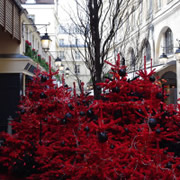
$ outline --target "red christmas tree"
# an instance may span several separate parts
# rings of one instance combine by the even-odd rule
[[[138,78],[131,80],[127,79],[125,67],[120,65],[119,58],[114,66],[112,64],[112,77],[97,85],[99,90],[102,90],[102,96],[101,100],[93,100],[93,98],[83,93],[79,96],[68,91],[68,87],[63,86],[58,88],[53,84],[52,75],[45,73],[38,74],[27,91],[27,95],[21,103],[19,120],[15,120],[12,125],[15,132],[12,136],[5,134],[2,135],[5,140],[3,146],[1,146],[1,157],[0,161],[3,165],[8,167],[9,174],[20,175],[29,179],[67,179],[82,180],[87,179],[91,180],[100,179],[180,179],[180,147],[178,143],[180,136],[179,130],[180,124],[179,106],[167,105],[164,102],[165,95],[153,74],[154,74],[154,69],[147,75],[146,68],[138,73]]]

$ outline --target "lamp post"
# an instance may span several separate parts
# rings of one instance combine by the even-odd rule
[[[46,52],[49,50],[51,41],[52,41],[49,36],[47,32],[47,28],[46,27],[46,32],[44,36],[41,37],[42,49],[44,49],[45,53]],[[39,144],[42,145],[42,132],[43,131],[42,127],[43,129],[42,124],[42,119],[40,119],[40,129],[39,140]],[[51,74],[51,56],[49,56],[49,71]]]

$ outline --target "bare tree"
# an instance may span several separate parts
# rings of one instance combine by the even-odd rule
[[[116,36],[119,31],[121,33],[122,28],[124,28],[123,24],[127,23],[127,20],[133,11],[129,12],[128,17],[126,17],[127,10],[133,3],[135,7],[138,7],[141,2],[140,0],[134,0],[136,1],[128,0],[75,0],[76,6],[76,13],[72,8],[71,14],[68,12],[72,22],[78,27],[81,32],[82,37],[84,41],[85,53],[80,53],[83,58],[83,60],[90,72],[94,91],[95,98],[99,100],[101,91],[97,88],[96,84],[102,81],[103,75],[102,77],[103,72],[104,62],[108,57],[109,52],[112,48],[113,44],[113,40]]]

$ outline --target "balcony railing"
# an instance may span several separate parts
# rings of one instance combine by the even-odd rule
[[[85,44],[59,44],[59,47],[82,47],[82,48],[87,46],[83,45]]]

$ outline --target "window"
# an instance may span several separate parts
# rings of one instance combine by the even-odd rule
[[[59,51],[59,55],[61,59],[64,59],[65,58],[64,53],[64,51]]]
[[[146,45],[145,49],[146,47],[146,60],[149,61],[151,60],[151,50],[149,42],[147,42]]]
[[[131,11],[132,12],[131,17],[131,29],[134,30],[135,26],[135,8],[133,7]]]
[[[167,3],[169,3],[174,0],[167,0]]]
[[[80,72],[80,65],[75,65],[75,69],[74,70],[75,74],[79,74]]]
[[[143,2],[138,2],[140,3],[139,6],[138,16],[137,19],[138,25],[142,24],[143,10]]]
[[[64,39],[60,39],[59,42],[60,47],[62,45],[64,45]]]
[[[165,52],[168,56],[168,54],[172,54],[173,52],[173,41],[172,32],[170,28],[168,28],[165,33]]]
[[[146,56],[146,61],[150,61],[151,59],[151,49],[149,41],[145,40],[144,40],[142,52],[142,60],[144,60],[144,56]]]
[[[75,41],[75,45],[79,45],[79,39],[76,38]]]
[[[125,26],[126,24],[126,31],[128,34],[130,25],[129,20],[129,15],[130,14],[126,13],[126,18],[125,16],[126,21]]]
[[[156,10],[162,9],[161,8],[161,0],[157,0],[156,3]]]
[[[135,56],[133,48],[130,52],[130,62],[131,60],[130,64],[131,68],[134,68],[135,70]]]
[[[75,26],[74,31],[75,34],[80,34],[80,28],[77,26]]]
[[[152,15],[153,5],[153,1],[151,0],[146,0],[147,8],[147,18],[148,18]]]
[[[75,51],[75,59],[80,59],[80,55],[79,51]]]

